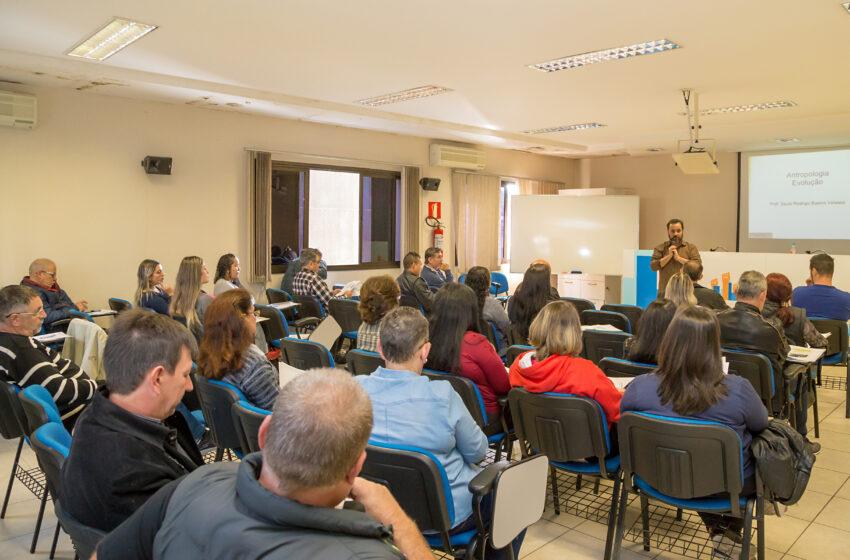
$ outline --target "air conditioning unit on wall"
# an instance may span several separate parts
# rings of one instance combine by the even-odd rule
[[[442,144],[430,144],[430,166],[437,166],[448,167],[458,169],[481,170],[485,168],[486,159],[483,151],[478,150],[466,147]]]
[[[31,129],[35,127],[37,123],[37,100],[34,95],[17,93],[4,91],[0,91],[0,126],[6,126],[20,128]]]

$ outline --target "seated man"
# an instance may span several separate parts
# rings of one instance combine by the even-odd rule
[[[66,292],[60,288],[56,280],[57,276],[57,270],[54,262],[45,258],[38,258],[29,265],[29,275],[22,278],[21,285],[28,286],[37,292],[41,299],[46,315],[44,325],[47,331],[51,330],[54,322],[73,317],[76,311],[84,311],[88,309],[86,301],[82,300],[73,302]]]
[[[315,297],[327,312],[328,302],[339,293],[339,289],[331,291],[326,282],[319,277],[318,273],[320,265],[321,254],[317,250],[308,248],[303,250],[300,257],[301,269],[295,276],[292,283],[292,293],[296,295]]]
[[[293,294],[293,282],[294,278],[301,269],[302,263],[300,258],[296,258],[288,264],[281,283],[281,290],[283,290],[290,294]],[[317,253],[319,257],[319,268],[317,274],[321,279],[326,280],[327,278],[327,265],[323,259],[322,261],[322,253],[317,249],[310,249]]]
[[[844,321],[850,320],[850,293],[841,290],[832,285],[834,270],[834,259],[826,254],[818,254],[811,257],[810,262],[810,269],[811,285],[798,287],[793,290],[791,305],[805,309],[808,317],[819,317]]]
[[[96,391],[96,384],[75,364],[61,357],[59,353],[30,337],[39,333],[45,314],[41,299],[36,291],[26,286],[10,285],[0,289],[0,381],[25,387],[32,385],[41,385],[50,393],[58,408],[64,423],[71,430],[79,414],[92,399]]]
[[[304,372],[282,388],[271,416],[265,418],[258,435],[261,452],[245,456],[241,462],[211,463],[161,489],[135,514],[98,544],[97,557],[101,560],[228,558],[276,560],[305,559],[397,559],[403,556],[412,560],[432,558],[430,550],[413,522],[384,487],[357,477],[366,458],[365,448],[372,426],[372,411],[368,396],[348,374],[336,368]],[[361,503],[365,512],[336,507],[349,496]]]
[[[371,439],[380,442],[411,445],[431,452],[443,465],[450,484],[455,515],[455,525],[452,529],[452,534],[475,528],[472,516],[472,495],[467,486],[480,470],[475,464],[485,459],[488,447],[487,439],[466,408],[461,398],[448,382],[431,380],[421,375],[430,350],[428,321],[414,308],[400,307],[391,311],[382,319],[378,350],[387,365],[366,376],[354,377],[370,394],[375,422]],[[514,544],[517,556],[522,537]],[[497,558],[488,554],[487,558]]]
[[[421,276],[428,286],[431,291],[435,292],[446,283],[454,281],[449,265],[443,262],[444,254],[442,249],[437,247],[431,247],[426,250],[424,255],[425,265],[421,272]]]
[[[433,304],[434,296],[424,279],[421,276],[423,268],[423,263],[419,254],[415,252],[410,252],[405,255],[403,262],[404,272],[398,276],[397,281],[402,295],[414,298],[426,313],[430,313]]]
[[[734,308],[719,312],[717,316],[721,333],[721,346],[740,349],[763,354],[770,360],[773,370],[774,384],[777,388],[776,397],[772,403],[773,415],[782,414],[785,403],[780,400],[783,392],[779,389],[784,382],[787,391],[796,395],[798,402],[796,408],[796,430],[806,438],[807,428],[808,389],[800,381],[806,373],[804,368],[798,364],[785,364],[789,348],[781,326],[764,319],[762,313],[767,293],[767,282],[765,276],[757,271],[746,271],[741,275],[736,292],[736,303]],[[814,452],[820,451],[820,444],[809,442]]]
[[[683,271],[689,276],[693,283],[694,293],[697,300],[697,304],[703,307],[717,311],[725,310],[729,308],[722,296],[713,289],[698,284],[698,281],[702,279],[703,273],[703,266],[700,261],[694,260],[690,260],[683,265]]]
[[[140,309],[135,309],[119,315],[110,331],[104,354],[107,392],[97,393],[91,405],[77,423],[69,455],[62,468],[62,506],[76,519],[86,525],[108,532],[115,528],[140,507],[160,488],[194,470],[204,462],[182,415],[174,413],[185,392],[192,389],[190,374],[197,348],[194,336],[187,329],[168,317]]]

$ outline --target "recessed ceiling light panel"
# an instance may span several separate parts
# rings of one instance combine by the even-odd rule
[[[784,137],[780,138],[775,138],[776,142],[781,143],[796,143],[800,142],[800,138],[788,137]]]
[[[846,2],[842,4],[843,8],[849,13],[850,13],[850,2]]]
[[[704,109],[700,111],[700,115],[705,116],[719,114],[757,111],[781,108],[788,108],[796,106],[796,103],[792,101],[783,100],[779,101],[752,104],[740,105],[725,107]]]
[[[607,126],[600,123],[593,122],[589,123],[585,123],[542,128],[523,131],[526,134],[541,134],[561,132],[592,129],[604,127]]]
[[[530,65],[529,68],[545,72],[551,72],[580,67],[596,63],[629,58],[644,55],[658,53],[679,48],[679,45],[667,39],[660,39],[652,41],[626,46],[579,54]]]
[[[76,46],[66,54],[70,56],[100,61],[104,60],[157,28],[157,26],[142,23],[123,18],[116,17],[102,28]]]
[[[432,96],[448,92],[453,90],[441,86],[427,85],[397,92],[360,100],[355,103],[375,107],[389,104]]]

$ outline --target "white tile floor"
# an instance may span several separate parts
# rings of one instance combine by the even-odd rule
[[[822,389],[818,392],[820,403],[822,453],[818,455],[813,475],[803,499],[779,518],[772,516],[766,518],[767,560],[829,560],[850,557],[850,420],[844,418],[844,391]],[[520,555],[531,560],[580,559],[601,559],[603,555],[606,525],[563,512],[556,517],[550,503],[542,519],[529,529]],[[0,560],[47,559],[56,521],[49,503],[35,554],[28,554],[38,508],[37,499],[20,484],[15,483],[6,517],[0,521]],[[625,560],[655,558],[667,560],[683,557],[659,550],[643,551],[640,545],[625,541],[621,557]],[[17,442],[0,440],[0,496],[5,490]],[[74,553],[69,539],[62,532],[57,549],[56,559],[73,559]],[[36,467],[34,454],[26,446],[21,460],[26,468]],[[826,368],[825,375],[842,376],[844,369]],[[637,510],[630,511],[627,521],[629,525]],[[813,437],[813,422],[810,418],[810,437]]]

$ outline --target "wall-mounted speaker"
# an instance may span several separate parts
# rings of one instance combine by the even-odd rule
[[[147,156],[142,160],[141,164],[147,174],[155,174],[170,175],[172,166],[172,157],[154,156]]]
[[[420,179],[419,183],[424,190],[429,191],[437,191],[441,182],[440,178],[430,178],[424,177]]]

